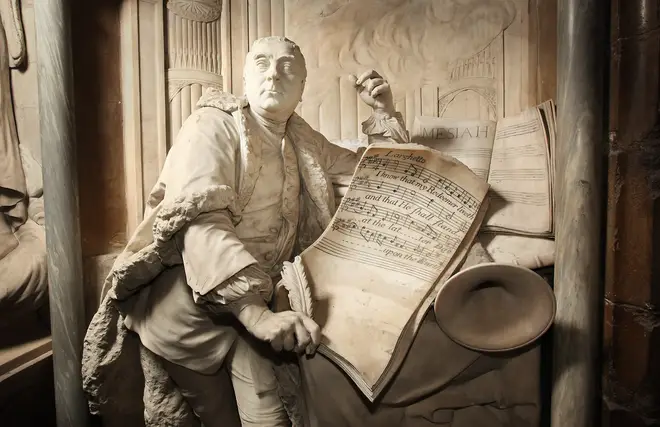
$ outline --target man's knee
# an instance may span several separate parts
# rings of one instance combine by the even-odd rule
[[[239,338],[233,353],[228,361],[230,373],[239,413],[243,427],[280,427],[289,426],[290,422],[281,400],[277,392],[277,386],[271,362],[256,352],[244,339]]]
[[[164,366],[185,400],[186,400],[197,417],[201,420],[205,427],[236,427],[240,425],[235,399],[227,372],[224,368],[212,375],[205,375],[167,361],[163,359]]]

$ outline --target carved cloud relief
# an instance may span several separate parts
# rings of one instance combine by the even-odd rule
[[[308,86],[315,89],[306,91],[305,102],[321,102],[332,88],[324,83],[337,77],[371,68],[377,69],[390,81],[396,97],[424,86],[445,87],[449,84],[452,66],[459,60],[469,58],[489,46],[515,18],[516,9],[514,0],[335,0],[288,0],[287,5],[287,22],[297,22],[287,28],[287,36],[299,44],[308,61],[309,73]]]

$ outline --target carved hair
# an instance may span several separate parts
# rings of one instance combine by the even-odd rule
[[[305,58],[301,51],[299,46],[294,42],[287,38],[282,36],[268,36],[262,38],[256,39],[253,43],[252,48],[248,54],[248,58],[250,58],[252,52],[257,45],[270,43],[277,42],[286,44],[292,51],[294,55],[299,58],[302,63],[304,72],[303,78],[306,78],[307,74],[307,70]]]

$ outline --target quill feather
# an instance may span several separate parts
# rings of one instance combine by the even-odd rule
[[[311,291],[307,279],[301,257],[297,255],[293,262],[284,262],[282,273],[282,279],[280,283],[288,292],[288,296],[291,307],[294,311],[300,312],[313,319],[313,305]]]

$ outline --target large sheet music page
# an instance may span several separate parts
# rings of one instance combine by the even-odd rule
[[[323,336],[319,350],[344,369],[369,399],[373,400],[384,387],[407,352],[435,290],[452,273],[464,256],[481,224],[487,205],[484,201],[488,191],[488,184],[460,162],[431,149],[415,144],[371,145],[364,154],[353,177],[350,187],[330,225],[319,239],[301,254],[302,260],[314,301],[314,318],[322,328]]]
[[[497,127],[488,179],[492,192],[491,206],[486,219],[485,230],[511,232],[536,236],[551,235],[553,231],[553,212],[551,188],[551,164],[548,141],[539,111],[536,107],[525,110],[521,115],[499,119]]]

